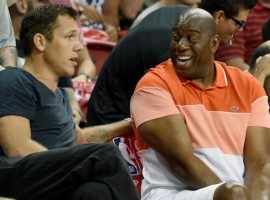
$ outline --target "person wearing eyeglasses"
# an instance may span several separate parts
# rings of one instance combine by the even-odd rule
[[[251,62],[251,58],[255,48],[259,46],[263,42],[262,33],[262,29],[263,25],[270,17],[270,0],[258,0],[256,5],[250,12],[247,19],[247,23],[229,15],[226,16],[231,19],[239,29],[243,29],[244,30],[234,35],[234,36],[232,45],[228,46],[224,45],[221,45],[216,55],[215,59],[225,62],[229,65],[235,66],[243,70],[248,70],[250,66]]]

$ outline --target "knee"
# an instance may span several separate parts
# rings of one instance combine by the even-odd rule
[[[109,189],[105,184],[97,182],[87,182],[77,188],[73,193],[70,199],[73,200],[104,200],[104,199],[108,200],[112,200],[112,195]]]
[[[221,200],[248,200],[249,198],[248,192],[246,187],[243,184],[234,182],[229,182],[231,183],[226,183],[221,185],[221,186],[216,189],[214,196],[214,200],[216,199]]]

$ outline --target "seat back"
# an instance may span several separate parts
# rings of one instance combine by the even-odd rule
[[[99,40],[90,39],[92,40],[87,40],[87,45],[88,51],[93,61],[96,66],[96,75],[98,75],[106,59],[115,45],[116,44],[111,42]]]

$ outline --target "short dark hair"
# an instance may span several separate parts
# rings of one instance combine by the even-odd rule
[[[265,41],[270,40],[270,20],[267,20],[263,26],[262,29],[262,33],[263,41]]]
[[[45,37],[48,41],[52,41],[53,37],[53,31],[56,25],[56,21],[59,15],[65,15],[69,16],[75,20],[77,20],[79,15],[77,11],[70,7],[62,5],[52,4],[46,4],[44,5],[36,8],[29,12],[25,17],[22,22],[20,32],[20,39],[23,49],[25,55],[28,56],[30,55],[33,49],[34,45],[33,38],[35,34],[40,33],[45,36]]]
[[[201,0],[200,7],[205,10],[212,14],[216,11],[223,10],[227,15],[234,16],[238,15],[240,8],[248,9],[248,10],[252,9],[255,5],[257,1],[255,0]]]
[[[266,42],[268,43],[264,43],[257,47],[253,53],[251,61],[250,70],[251,72],[255,70],[255,67],[257,58],[260,58],[258,57],[263,56],[270,53],[270,42]]]

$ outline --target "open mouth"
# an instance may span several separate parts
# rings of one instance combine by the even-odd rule
[[[77,66],[77,62],[78,64],[77,59],[78,58],[73,57],[75,58],[71,58],[70,61],[76,66]]]
[[[192,56],[178,56],[177,59],[178,63],[184,64],[185,63],[190,60],[191,60]]]

